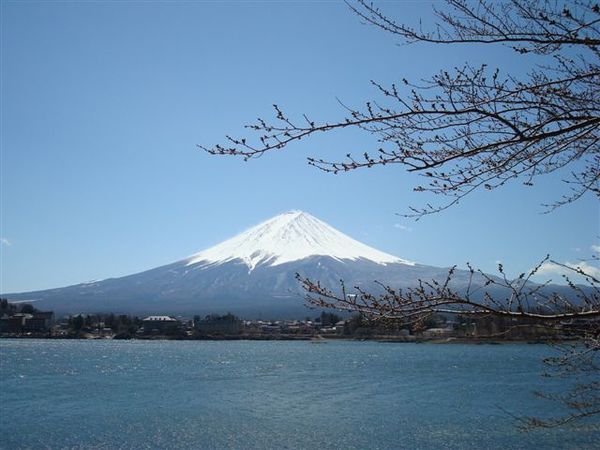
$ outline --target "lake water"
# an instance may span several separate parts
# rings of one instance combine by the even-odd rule
[[[566,380],[542,377],[541,359],[549,354],[549,348],[542,345],[457,345],[401,344],[344,341],[315,344],[309,342],[197,341],[118,341],[0,340],[0,448],[5,449],[27,448],[136,449],[152,448],[237,449],[580,449],[598,448],[599,431],[589,426],[524,433],[517,430],[515,421],[506,411],[519,415],[545,415],[557,412],[556,404],[533,396],[533,390],[554,391],[564,387]]]

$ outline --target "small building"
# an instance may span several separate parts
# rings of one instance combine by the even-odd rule
[[[23,325],[24,331],[37,332],[45,332],[49,330],[52,324],[53,318],[53,312],[49,311],[44,312],[42,311],[37,311],[33,313],[32,312],[31,317],[26,318]]]
[[[346,325],[346,321],[345,320],[341,320],[335,323],[335,330],[336,330],[338,334],[343,334],[345,325]]]
[[[0,332],[9,333],[36,332],[45,332],[49,331],[52,324],[53,312],[47,312],[35,311],[31,313],[15,313],[11,314],[5,313],[0,318]]]
[[[98,328],[98,332],[99,336],[104,337],[111,337],[115,334],[113,330],[111,328],[105,327],[101,327],[103,328]]]
[[[5,313],[0,319],[0,332],[9,333],[18,333],[22,332],[25,322],[25,320],[33,315],[21,313],[9,314],[11,315]]]
[[[320,328],[319,333],[326,334],[332,334],[336,333],[336,327],[326,326],[328,327],[322,327]]]
[[[453,328],[431,328],[426,330],[422,333],[424,337],[432,337],[430,338],[439,337],[446,337],[453,336],[455,333]]]
[[[144,333],[147,334],[158,334],[172,332],[176,331],[179,327],[179,321],[169,316],[148,316],[142,320]]]

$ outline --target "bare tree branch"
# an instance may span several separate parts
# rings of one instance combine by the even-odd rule
[[[211,154],[241,156],[247,160],[285,147],[315,134],[357,128],[376,137],[376,146],[358,156],[347,153],[345,159],[308,157],[309,164],[325,172],[338,173],[395,163],[423,176],[426,182],[413,188],[419,192],[428,192],[450,198],[442,204],[411,208],[406,216],[416,218],[445,209],[477,189],[494,189],[517,179],[529,187],[537,177],[570,168],[565,181],[570,190],[561,198],[552,200],[546,206],[548,210],[576,200],[588,193],[600,197],[600,67],[600,10],[597,4],[590,1],[513,0],[505,2],[487,1],[447,0],[447,8],[436,10],[438,26],[429,31],[400,24],[370,3],[360,0],[348,5],[364,21],[410,43],[461,44],[508,44],[521,54],[533,53],[547,56],[547,64],[537,67],[522,79],[490,69],[486,65],[475,67],[468,64],[453,70],[444,70],[429,79],[416,83],[407,80],[387,86],[372,81],[379,97],[360,108],[345,107],[346,116],[338,120],[319,122],[303,114],[301,120],[295,120],[276,105],[274,121],[259,119],[246,127],[255,133],[254,139],[227,137],[228,144],[200,148]]]
[[[418,280],[415,287],[399,289],[380,283],[383,293],[378,295],[366,291],[358,286],[353,286],[353,291],[349,292],[343,280],[340,281],[340,288],[338,292],[324,286],[319,282],[297,275],[298,280],[306,293],[306,299],[310,305],[325,308],[330,308],[363,314],[376,320],[390,319],[413,320],[420,320],[429,315],[444,313],[478,316],[487,315],[532,319],[547,322],[558,322],[574,319],[592,319],[600,317],[600,281],[579,267],[568,266],[545,257],[537,266],[513,280],[507,278],[502,265],[499,265],[499,276],[492,276],[469,266],[471,277],[468,285],[460,289],[452,288],[452,280],[457,267],[450,268],[446,280]],[[584,289],[574,283],[569,276],[564,277],[570,289],[569,296],[547,291],[548,282],[540,284],[531,282],[531,278],[537,274],[546,261],[561,267],[568,272],[585,278],[590,288]],[[485,290],[492,287],[498,288],[505,293],[503,298],[493,297]],[[472,281],[475,274],[480,278],[477,284]]]

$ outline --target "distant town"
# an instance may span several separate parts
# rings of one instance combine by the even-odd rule
[[[230,313],[222,315],[190,316],[151,315],[143,317],[109,313],[81,313],[56,318],[52,311],[40,311],[26,303],[11,303],[5,299],[0,299],[0,338],[112,339],[238,340],[314,340],[337,339],[371,339],[389,342],[410,342],[433,341],[441,342],[488,341],[530,341],[535,342],[570,339],[573,334],[571,330],[587,325],[579,322],[564,323],[559,327],[528,323],[522,320],[493,317],[433,316],[420,323],[404,324],[398,321],[382,322],[371,322],[358,315],[344,318],[333,312],[322,312],[314,318],[307,317],[303,320],[245,320]]]

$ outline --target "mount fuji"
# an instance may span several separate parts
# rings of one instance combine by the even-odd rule
[[[40,291],[2,295],[10,300],[35,302],[35,306],[41,309],[52,309],[59,313],[91,312],[164,313],[223,313],[230,311],[245,317],[279,318],[284,317],[304,317],[307,312],[301,291],[295,278],[296,273],[319,281],[325,286],[336,288],[342,278],[347,285],[374,289],[374,280],[400,287],[414,285],[418,279],[445,279],[448,269],[418,264],[375,249],[355,240],[309,214],[301,211],[292,211],[277,216],[215,246],[173,263],[132,275]],[[467,283],[469,272],[457,271],[454,277],[454,284]]]
[[[189,257],[186,266],[200,265],[202,267],[213,264],[220,264],[238,260],[245,264],[251,273],[258,265],[276,266],[316,256],[325,256],[338,261],[357,261],[362,259],[378,264],[396,263],[414,265],[413,263],[379,251],[355,240],[309,214],[301,211],[290,211],[266,221],[214,247]]]

